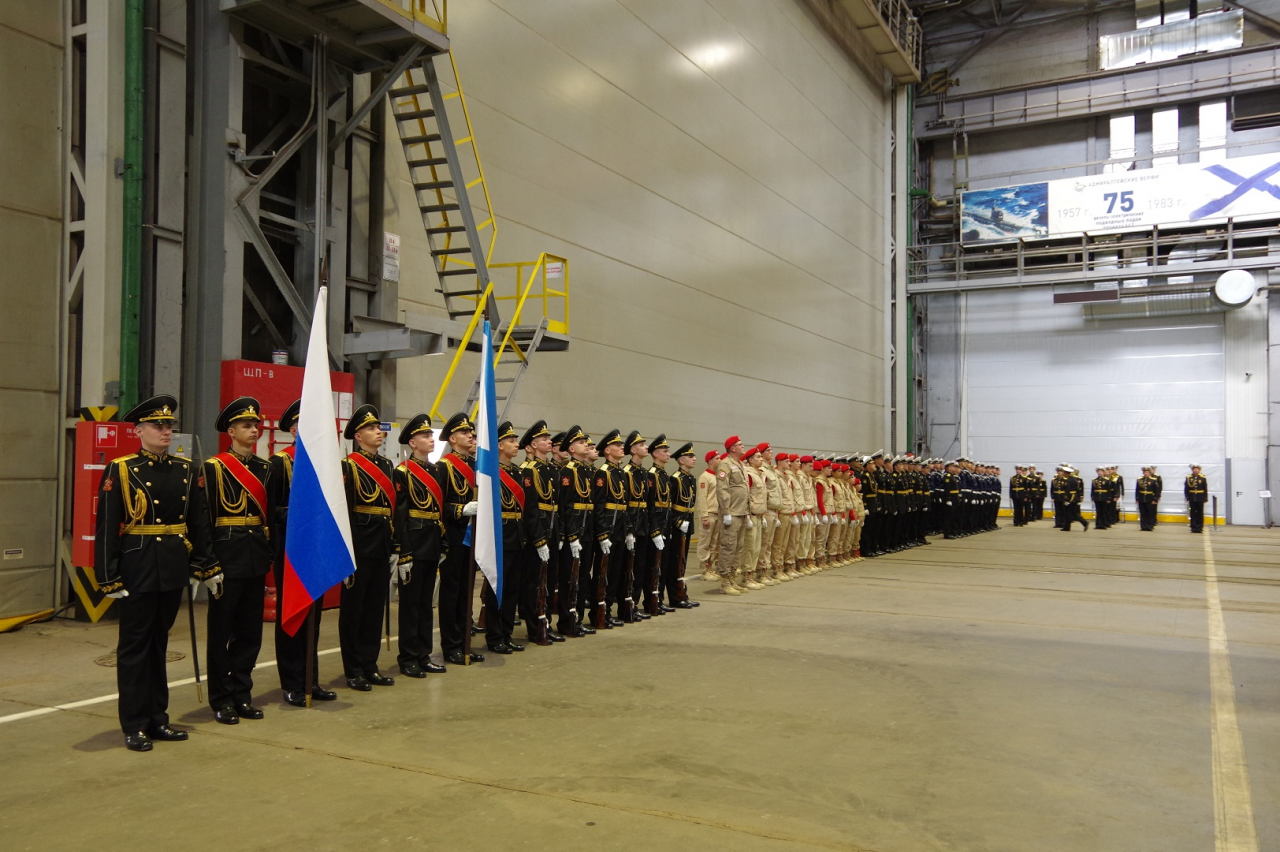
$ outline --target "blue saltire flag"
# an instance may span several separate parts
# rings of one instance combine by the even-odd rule
[[[500,467],[497,445],[497,416],[492,342],[490,323],[485,319],[483,333],[481,390],[476,424],[477,432],[477,451],[476,478],[478,511],[476,516],[473,539],[474,557],[479,568],[488,581],[498,601],[502,600],[503,569]]]

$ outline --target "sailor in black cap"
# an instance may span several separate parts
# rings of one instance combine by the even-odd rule
[[[445,558],[440,569],[440,589],[438,603],[441,643],[445,662],[457,665],[484,661],[484,655],[472,652],[468,658],[465,648],[469,628],[468,606],[473,594],[474,573],[470,546],[463,543],[467,530],[478,510],[475,486],[475,461],[476,441],[473,424],[465,413],[459,412],[450,417],[441,430],[441,435],[450,447],[437,465],[444,502]]]
[[[356,448],[342,464],[357,569],[343,590],[339,614],[339,633],[341,654],[348,687],[358,691],[371,691],[371,685],[394,686],[394,679],[380,673],[378,663],[384,614],[388,601],[390,576],[394,565],[411,569],[411,564],[400,563],[394,529],[395,490],[392,483],[393,467],[391,461],[377,453],[385,438],[377,408],[367,404],[357,409],[345,427],[344,437],[355,442]]]
[[[558,491],[558,515],[562,525],[561,540],[565,553],[560,554],[561,566],[557,632],[569,637],[580,637],[595,631],[582,624],[580,603],[587,591],[583,582],[583,565],[590,567],[594,548],[590,547],[593,530],[593,476],[595,472],[589,460],[589,437],[578,425],[566,430],[559,448],[571,458],[561,467]]]
[[[670,446],[665,435],[660,433],[648,445],[648,451],[653,463],[648,472],[652,480],[651,525],[654,532],[651,538],[653,551],[650,558],[644,586],[644,611],[651,615],[659,615],[674,611],[672,607],[662,603],[663,573],[666,543],[671,539],[672,507],[672,481],[664,466],[670,459]]]
[[[443,531],[442,514],[443,495],[436,464],[428,460],[436,445],[429,415],[422,413],[413,417],[400,431],[399,443],[408,447],[411,454],[394,471],[393,480],[396,491],[395,527],[401,562],[408,564],[408,570],[399,573],[398,640],[399,651],[397,660],[402,674],[421,679],[429,673],[444,673],[445,667],[432,661],[434,623],[432,605],[441,553]]]
[[[176,741],[187,740],[187,733],[169,727],[166,661],[168,634],[180,605],[182,591],[189,581],[204,581],[214,588],[222,582],[220,568],[210,546],[209,523],[201,489],[195,488],[195,471],[189,460],[169,455],[177,401],[170,395],[158,395],[136,405],[121,419],[133,423],[142,447],[137,454],[120,457],[107,464],[99,489],[94,571],[99,589],[116,601],[120,617],[117,650],[118,710],[127,749],[150,752],[153,740]]]
[[[692,443],[684,443],[671,454],[677,464],[677,469],[671,476],[671,502],[672,518],[670,543],[663,552],[663,583],[667,601],[672,608],[690,609],[700,605],[688,598],[685,574],[697,491],[697,475],[694,471],[696,459]]]
[[[619,600],[623,561],[626,557],[625,541],[629,531],[629,519],[626,495],[626,477],[622,470],[623,440],[618,429],[612,429],[603,436],[599,445],[606,464],[594,472],[592,491],[595,510],[595,553],[586,596],[588,617],[585,622],[595,629],[611,629],[624,623],[612,615],[611,609]]]
[[[551,448],[551,436],[545,420],[538,420],[525,431],[517,446],[525,452],[525,460],[520,467],[520,481],[525,495],[524,512],[526,532],[525,543],[521,556],[523,562],[519,607],[529,640],[541,646],[563,641],[564,637],[549,628],[549,602],[554,581],[558,548],[552,549],[558,530],[556,496],[556,473],[545,459]]]
[[[210,599],[207,616],[207,653],[209,701],[219,724],[237,724],[240,718],[261,719],[264,713],[252,704],[252,673],[261,647],[265,577],[272,564],[269,500],[266,493],[270,464],[255,454],[261,423],[261,406],[256,398],[240,397],[222,408],[214,428],[229,437],[231,448],[202,462],[197,485],[204,493],[211,526],[213,552],[223,570],[224,582]]]
[[[273,573],[277,595],[277,613],[285,612],[284,556],[289,504],[296,447],[296,440],[301,400],[296,400],[287,407],[277,423],[277,431],[288,431],[295,440],[269,458],[270,471],[267,481],[268,503],[271,514]],[[321,599],[312,603],[311,614],[293,637],[283,629],[283,618],[277,617],[274,630],[276,661],[284,702],[297,707],[306,707],[306,654],[309,646],[313,654],[313,673],[319,672],[318,637],[323,608]],[[317,700],[336,700],[337,694],[322,687],[317,682],[312,684],[312,697]],[[308,627],[314,638],[308,643]]]
[[[624,623],[648,620],[650,616],[638,607],[651,566],[655,537],[661,533],[654,529],[652,516],[653,480],[641,463],[648,454],[647,440],[634,429],[623,442],[623,451],[632,457],[622,467],[627,483],[627,500],[629,520],[629,531],[625,539],[628,555],[620,592],[619,617]]]
[[[509,420],[498,425],[497,433],[499,464],[499,481],[502,540],[502,593],[500,601],[486,579],[482,592],[486,615],[485,631],[487,648],[494,653],[505,655],[524,650],[524,646],[515,642],[512,637],[517,606],[522,585],[523,553],[525,541],[524,513],[526,501],[520,470],[513,462],[518,451],[518,436]]]

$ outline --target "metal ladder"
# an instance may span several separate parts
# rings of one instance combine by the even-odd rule
[[[410,171],[415,196],[431,249],[431,253],[449,319],[474,315],[490,281],[488,266],[496,232],[496,222],[478,155],[474,158],[477,177],[467,180],[458,148],[468,145],[476,152],[474,136],[460,83],[454,91],[445,93],[438,76],[433,56],[410,68],[388,93],[394,117]],[[448,99],[460,99],[467,135],[455,140],[446,109]],[[487,217],[478,224],[468,191],[481,186]],[[487,299],[491,324],[496,328],[500,320],[495,298]],[[480,233],[488,229],[490,237],[487,250],[481,242]],[[450,54],[438,54],[448,57],[456,81],[458,76]]]
[[[501,330],[493,335],[493,352],[481,356],[494,358],[495,401],[501,403],[499,422],[506,419],[507,410],[521,380],[528,369],[532,357],[538,350],[548,326],[548,319],[544,316],[536,326],[519,326],[512,332],[510,345],[504,350],[500,346],[506,330]],[[481,388],[481,377],[477,375],[462,410],[472,412],[477,409]]]

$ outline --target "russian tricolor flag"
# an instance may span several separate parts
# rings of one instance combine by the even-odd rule
[[[478,510],[473,541],[475,561],[494,591],[497,601],[502,602],[503,565],[500,468],[497,446],[497,416],[492,342],[490,323],[486,318],[484,326],[481,390],[477,419],[477,453],[476,476]]]
[[[305,365],[285,546],[283,606],[280,616],[283,628],[291,637],[302,626],[314,601],[355,572],[353,546],[342,474],[328,359],[327,332],[327,287],[321,286],[315,307]]]

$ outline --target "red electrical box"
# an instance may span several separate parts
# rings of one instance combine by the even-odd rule
[[[90,568],[94,567],[98,489],[108,464],[115,459],[138,452],[140,444],[131,424],[118,422],[80,422],[76,423],[72,559],[75,566]]]

